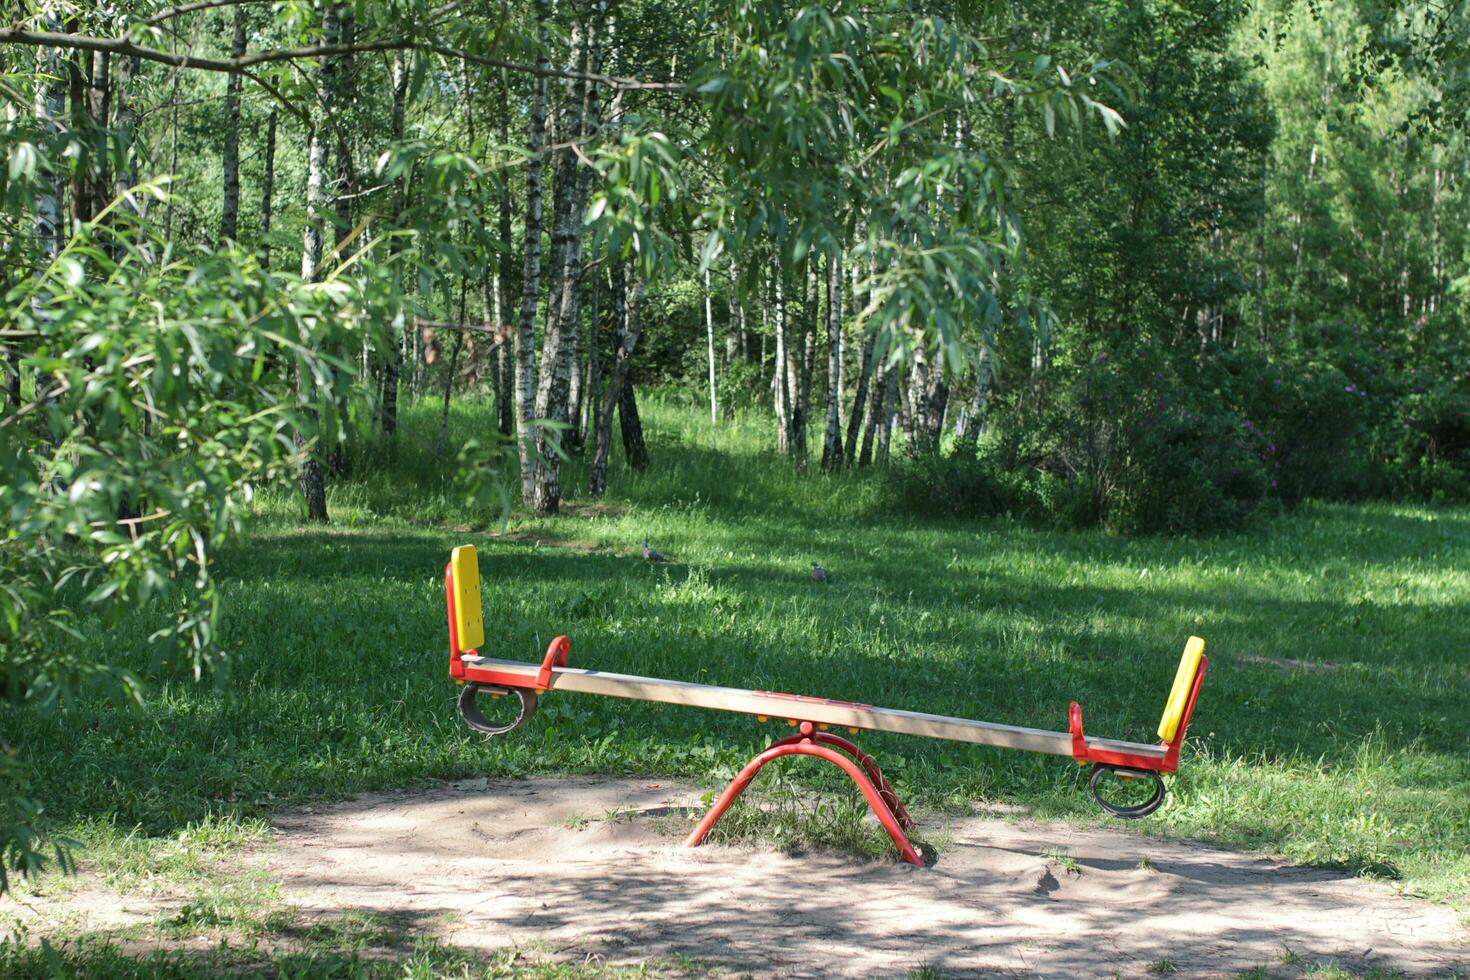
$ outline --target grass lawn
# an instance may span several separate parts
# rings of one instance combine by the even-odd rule
[[[1132,828],[1252,847],[1396,881],[1407,892],[1466,908],[1470,890],[1470,510],[1387,505],[1310,505],[1246,535],[1182,541],[1049,531],[1018,523],[923,519],[893,513],[891,484],[870,474],[800,477],[769,451],[765,422],[743,418],[714,429],[696,407],[650,399],[643,409],[655,466],[644,475],[626,472],[615,449],[609,497],[597,505],[574,496],[562,517],[497,524],[499,515],[463,506],[431,458],[438,413],[426,403],[408,409],[394,471],[362,461],[353,480],[332,487],[330,527],[301,526],[294,498],[263,494],[257,534],[221,556],[229,682],[220,686],[150,662],[143,619],[96,635],[98,654],[139,671],[149,686],[141,712],[88,704],[45,720],[11,713],[2,729],[32,768],[50,826],[85,843],[97,868],[122,886],[184,876],[266,832],[264,818],[278,807],[433,778],[549,772],[660,773],[717,785],[786,727],[741,716],[577,695],[548,696],[530,727],[487,743],[459,722],[447,670],[441,569],[453,544],[476,543],[486,584],[488,654],[534,661],[557,632],[572,636],[572,665],[737,686],[789,691],[1064,731],[1069,699],[1082,702],[1089,733],[1149,742],[1186,637],[1206,637],[1212,666],[1166,806]],[[1065,759],[870,733],[861,737],[908,802],[935,809],[986,800],[1023,805],[1038,817],[1101,822],[1079,768]],[[455,403],[450,442],[493,431],[490,405]],[[815,762],[789,765],[814,786],[838,785]],[[638,557],[645,536],[673,562],[656,567]],[[581,495],[586,469],[575,460],[563,485]],[[830,585],[810,581],[810,560],[831,570]]]

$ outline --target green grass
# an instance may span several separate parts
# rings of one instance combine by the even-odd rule
[[[517,952],[486,955],[423,939],[402,950],[362,945],[358,929],[350,926],[344,931],[316,927],[298,932],[296,948],[265,947],[255,943],[222,943],[199,949],[168,948],[140,951],[114,941],[91,938],[57,943],[0,942],[0,974],[11,980],[84,980],[95,977],[129,980],[200,980],[222,976],[249,978],[289,977],[295,980],[434,980],[461,978],[465,980],[590,980],[607,977],[622,978],[703,976],[708,972],[693,963],[649,961],[621,968],[598,962],[530,962]]]
[[[1063,730],[1069,699],[1081,701],[1091,733],[1149,741],[1186,636],[1206,636],[1212,664],[1186,750],[1163,809],[1130,828],[1272,850],[1299,861],[1392,879],[1409,892],[1464,907],[1470,897],[1470,511],[1391,505],[1307,506],[1250,534],[1210,539],[1122,539],[1099,533],[1056,532],[1012,522],[919,519],[895,512],[892,485],[876,474],[801,475],[768,450],[768,424],[748,417],[713,429],[696,407],[649,399],[643,410],[655,465],[643,475],[625,471],[615,450],[610,497],[596,507],[578,496],[586,481],[581,460],[567,466],[568,514],[549,520],[516,517],[503,532],[495,514],[465,505],[431,454],[438,417],[430,404],[410,405],[391,473],[378,446],[362,451],[354,479],[332,486],[330,527],[302,527],[293,497],[262,493],[257,535],[220,556],[229,683],[218,685],[151,662],[145,638],[157,619],[140,617],[95,638],[99,655],[142,672],[149,686],[146,706],[136,713],[91,703],[44,720],[4,709],[0,730],[33,770],[51,828],[85,842],[91,864],[121,886],[190,875],[266,832],[263,818],[278,807],[436,778],[543,773],[662,773],[717,785],[786,727],[735,715],[593,697],[548,696],[531,726],[487,744],[459,723],[447,674],[441,569],[451,546],[470,541],[480,547],[492,655],[536,660],[554,634],[569,633],[574,666],[793,692]],[[1062,759],[873,733],[862,738],[906,801],[936,809],[987,799],[1027,805],[1037,817],[1101,822],[1078,767]],[[449,443],[494,431],[489,405],[456,402]],[[842,777],[804,760],[787,768],[803,785],[838,793]],[[665,567],[643,563],[636,546],[645,537],[674,561]],[[832,571],[828,586],[809,581],[810,560]]]

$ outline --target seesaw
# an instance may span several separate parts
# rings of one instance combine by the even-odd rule
[[[552,639],[541,664],[489,658],[477,652],[485,643],[477,553],[473,546],[455,547],[445,570],[451,677],[463,684],[458,703],[460,714],[471,728],[493,738],[525,725],[535,713],[538,696],[552,690],[659,702],[755,715],[761,721],[782,717],[798,731],[775,742],[745,765],[687,839],[686,846],[697,846],[764,765],[784,756],[803,755],[823,759],[841,768],[854,782],[905,860],[916,865],[924,863],[904,833],[915,825],[874,761],[851,741],[828,730],[838,728],[897,733],[1070,757],[1080,765],[1094,764],[1088,786],[1096,802],[1109,813],[1128,820],[1147,816],[1161,805],[1166,790],[1160,774],[1177,772],[1179,754],[1208,664],[1202,638],[1188,639],[1158,729],[1158,745],[1085,736],[1079,703],[1070,703],[1068,733],[894,709],[817,697],[732,688],[568,667],[569,637]],[[1142,804],[1122,805],[1106,800],[1098,785],[1104,774],[1127,780],[1151,780],[1153,793]],[[515,718],[506,724],[492,724],[481,711],[477,699],[482,692],[495,699],[514,694],[520,705]]]

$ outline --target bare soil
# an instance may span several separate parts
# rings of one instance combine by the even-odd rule
[[[924,965],[951,976],[1145,976],[1173,970],[1190,977],[1229,976],[1263,966],[1273,976],[1294,977],[1327,960],[1353,972],[1392,970],[1411,976],[1441,976],[1470,969],[1470,948],[1452,910],[1401,896],[1385,884],[1199,844],[1138,836],[1120,828],[1080,829],[979,816],[945,821],[930,830],[945,841],[931,869],[822,853],[791,855],[754,847],[682,847],[699,793],[685,784],[624,779],[561,778],[518,781],[474,781],[409,793],[382,794],[280,818],[277,844],[265,858],[287,901],[311,917],[358,911],[375,914],[462,946],[489,950],[515,946],[546,956],[617,963],[685,958],[704,967],[765,976],[902,975]]]

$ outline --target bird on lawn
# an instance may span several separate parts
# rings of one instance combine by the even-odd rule
[[[824,583],[829,581],[829,572],[814,560],[811,564],[811,576],[815,581]]]
[[[646,538],[642,544],[642,553],[644,558],[649,561],[658,563],[667,562],[667,559],[657,551],[651,548]]]

